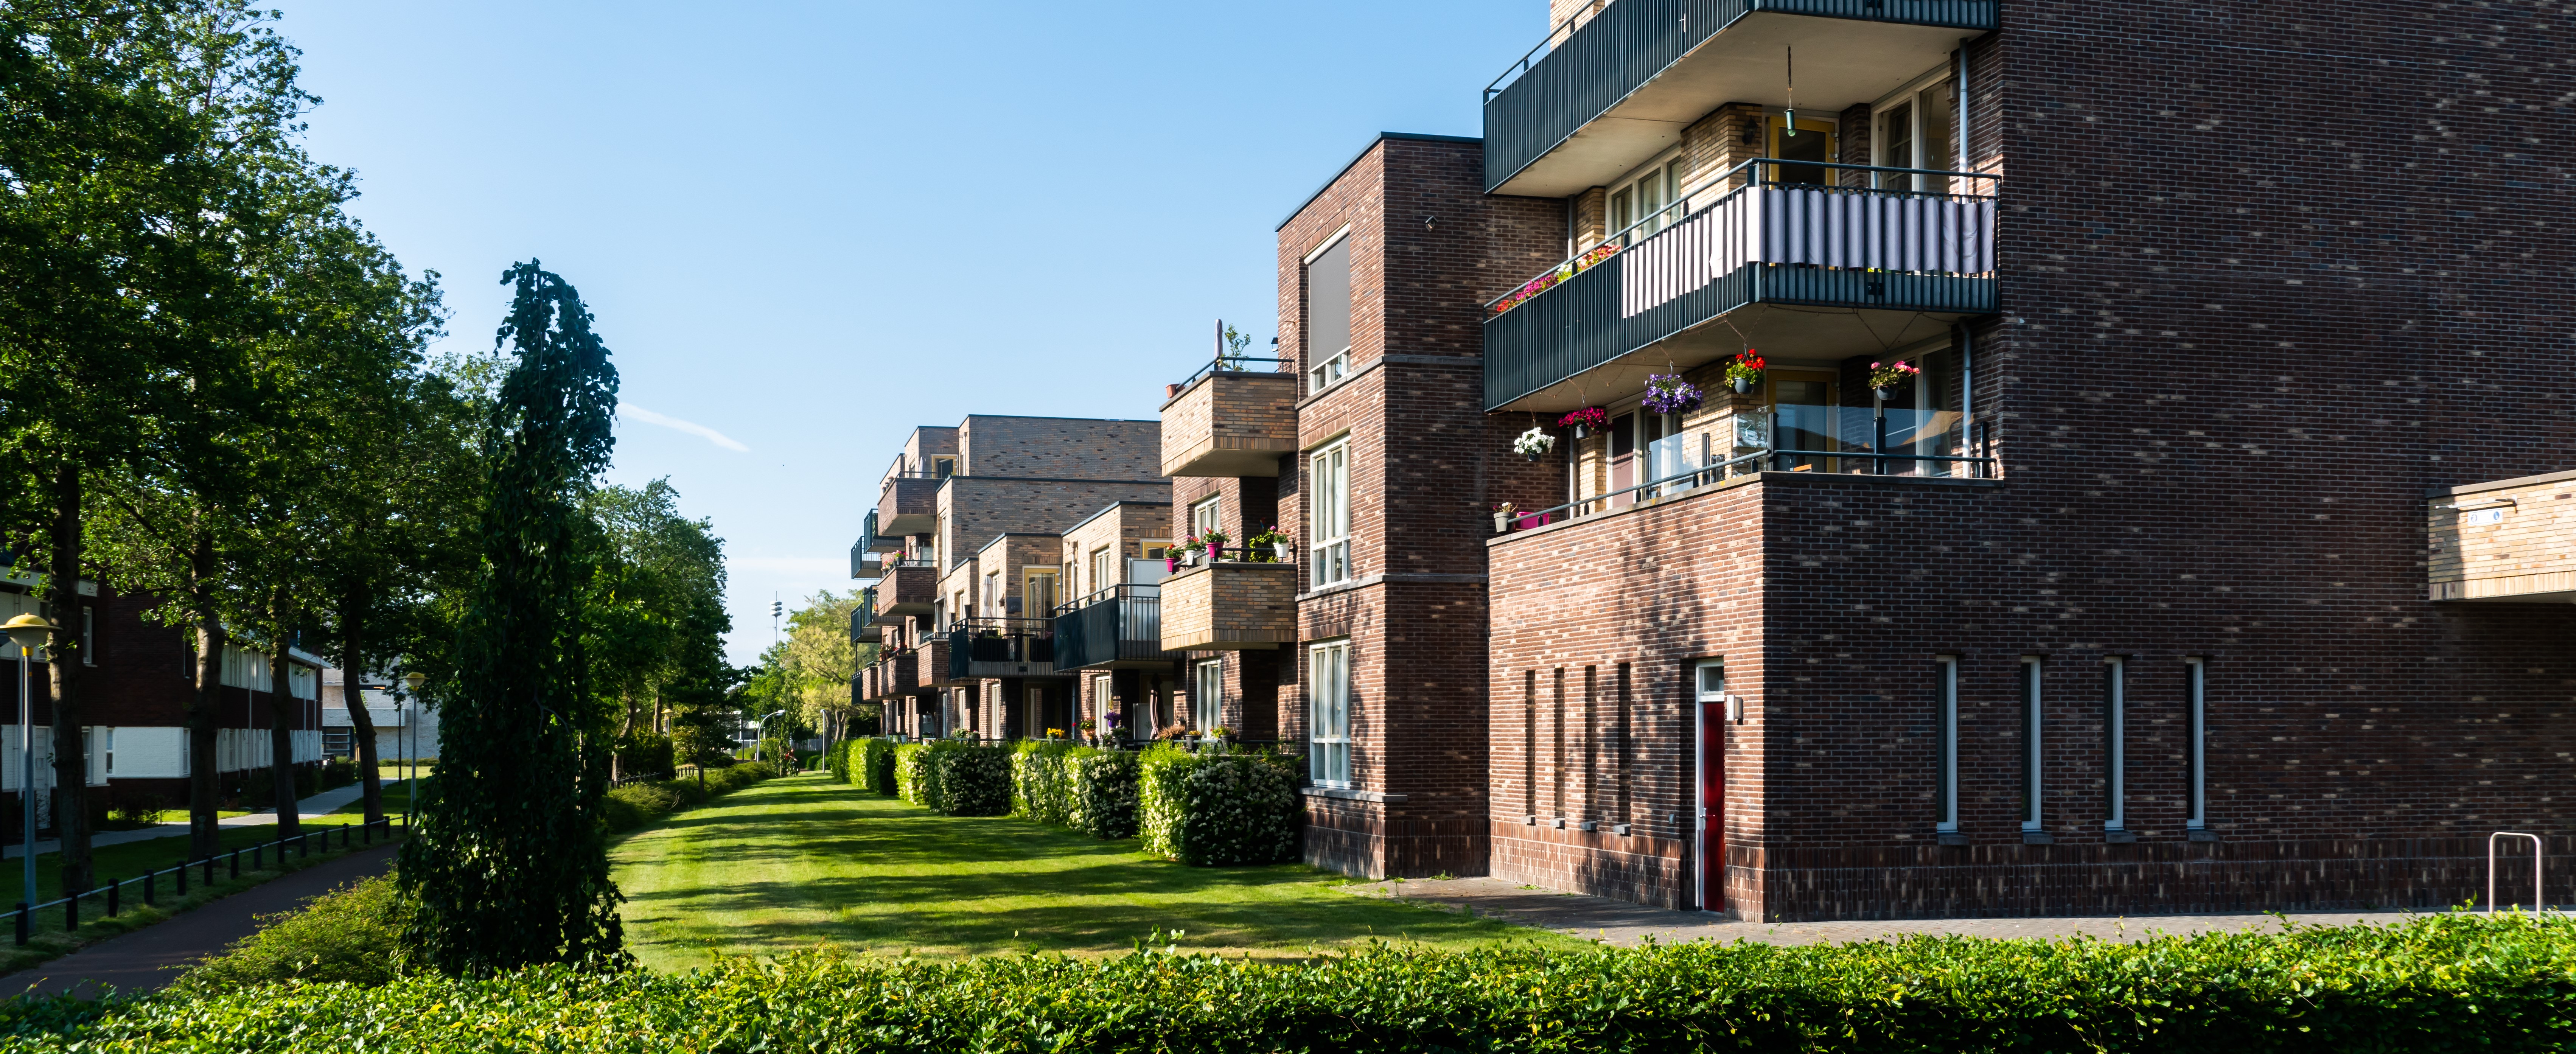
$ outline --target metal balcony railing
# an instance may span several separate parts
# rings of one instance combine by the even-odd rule
[[[1078,669],[1122,661],[1167,661],[1171,656],[1161,649],[1159,585],[1119,585],[1103,589],[1083,598],[1057,607],[1054,622],[1054,651],[1057,669]]]
[[[1288,374],[1295,363],[1292,359],[1222,355],[1203,365],[1172,387],[1175,392],[1186,390],[1203,378],[1219,372],[1243,373],[1262,372]],[[1250,368],[1255,364],[1267,364],[1273,367],[1268,371],[1255,371]]]
[[[1055,661],[1054,619],[978,617],[958,623],[949,630],[949,661],[953,680],[974,676],[974,664],[1051,664]]]

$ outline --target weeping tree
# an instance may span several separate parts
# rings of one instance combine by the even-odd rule
[[[495,345],[514,344],[517,362],[501,384],[483,440],[489,475],[477,533],[482,564],[467,595],[452,661],[426,689],[442,713],[439,775],[414,836],[402,848],[398,881],[417,909],[405,935],[425,960],[450,974],[481,975],[547,962],[627,963],[600,815],[612,748],[609,715],[590,689],[583,645],[584,598],[603,542],[585,508],[596,477],[610,461],[617,376],[576,290],[533,260],[504,272],[516,296]]]

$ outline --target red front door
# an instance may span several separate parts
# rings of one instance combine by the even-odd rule
[[[1699,663],[1694,671],[1696,806],[1691,827],[1694,859],[1692,868],[1696,906],[1707,911],[1725,911],[1723,834],[1724,770],[1723,760],[1729,707],[1722,661],[1710,660]]]

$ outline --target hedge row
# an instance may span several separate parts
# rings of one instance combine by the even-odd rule
[[[1210,747],[1194,752],[1158,743],[1142,753],[1137,817],[1145,851],[1196,866],[1274,863],[1297,858],[1299,811],[1294,762],[1284,754]]]
[[[948,815],[1005,815],[1012,810],[1012,749],[952,741],[934,741],[896,744],[893,749],[894,782],[898,793],[907,801]]]
[[[1133,752],[1104,749],[1058,740],[1023,740],[1013,748],[1012,763],[1013,813],[1040,822],[1073,828],[1105,840],[1123,839],[1136,834],[1137,755]]]
[[[703,785],[696,775],[665,781],[631,783],[611,788],[604,797],[603,821],[611,833],[635,829],[672,812],[700,805],[712,798],[751,785],[776,775],[770,766],[761,764],[738,764],[730,767],[703,769]]]
[[[0,1032],[14,1051],[589,1051],[880,1050],[1219,1051],[2194,1051],[2537,1052],[2576,1046],[2576,924],[2563,917],[2443,915],[2386,927],[2314,928],[2121,942],[1926,938],[1799,947],[1704,943],[1552,954],[1519,946],[1447,953],[1383,945],[1289,965],[1150,951],[1109,959],[1004,955],[942,963],[916,959],[728,958],[707,971],[586,976],[551,968],[477,982],[408,977],[374,989],[337,984],[273,985],[210,998],[184,995],[98,1003],[32,998],[0,1004]]]

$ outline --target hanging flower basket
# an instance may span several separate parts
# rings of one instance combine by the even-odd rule
[[[1726,367],[1725,376],[1737,394],[1746,394],[1762,383],[1767,363],[1757,349],[1748,349],[1736,356]]]
[[[1878,399],[1883,402],[1894,398],[1896,389],[1919,376],[1920,369],[1908,363],[1900,360],[1886,364],[1872,362],[1871,367],[1870,382]]]
[[[1539,427],[1534,427],[1516,438],[1513,443],[1513,448],[1528,460],[1534,462],[1551,451],[1555,441],[1555,437]]]
[[[1644,407],[1651,412],[1662,414],[1682,413],[1700,407],[1703,397],[1701,390],[1676,375],[1650,375],[1646,388]]]
[[[1608,417],[1605,410],[1599,407],[1587,407],[1565,415],[1560,419],[1559,426],[1572,429],[1577,439],[1585,438],[1590,430],[1605,429],[1608,423]]]

